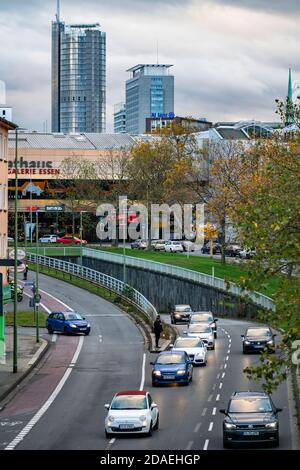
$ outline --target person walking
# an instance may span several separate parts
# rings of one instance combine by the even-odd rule
[[[28,271],[29,269],[27,264],[26,263],[25,269],[23,275],[23,280],[27,280]]]
[[[157,315],[156,319],[153,326],[153,330],[155,335],[156,349],[160,348],[159,347],[159,343],[160,335],[163,330],[162,323],[160,317],[160,315]]]

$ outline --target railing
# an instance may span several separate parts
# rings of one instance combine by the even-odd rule
[[[191,270],[166,264],[134,257],[126,256],[126,266],[143,269],[159,273],[205,285],[241,297],[250,299],[255,304],[261,307],[275,311],[275,305],[272,299],[260,293],[247,291],[243,290],[236,284],[217,277]],[[118,264],[123,264],[124,257],[121,255],[93,249],[89,248],[83,248],[83,256],[97,259]]]
[[[83,278],[104,287],[125,297],[130,301],[132,301],[145,313],[149,320],[153,321],[156,318],[157,312],[154,306],[138,291],[125,284],[121,281],[98,271],[73,263],[45,256],[28,253],[27,256],[28,261],[35,263],[38,262],[38,264]]]

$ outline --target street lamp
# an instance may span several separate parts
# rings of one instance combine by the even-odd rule
[[[36,322],[36,342],[39,343],[39,320],[38,303],[37,301],[39,297],[39,265],[38,261],[39,251],[39,223],[38,216],[39,212],[37,209],[36,214],[36,280],[35,284],[34,301],[34,306]]]
[[[18,347],[18,341],[17,318],[17,271],[18,261],[17,257],[18,249],[18,128],[16,128],[15,133],[16,137],[15,148],[15,193],[14,216],[15,220],[14,229],[14,288],[14,302],[13,325],[13,373],[17,373],[18,369],[17,351]]]
[[[86,211],[80,211],[80,258],[81,274],[82,277],[83,273],[83,263],[82,246],[82,239],[83,227],[82,214],[88,212]]]

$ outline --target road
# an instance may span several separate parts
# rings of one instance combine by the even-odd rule
[[[249,383],[242,372],[244,367],[258,361],[258,356],[241,354],[241,336],[247,325],[246,321],[220,320],[218,324],[219,332],[215,351],[208,351],[208,366],[194,368],[194,382],[188,386],[168,386],[157,388],[151,387],[151,367],[149,363],[156,356],[146,351],[141,334],[132,321],[115,306],[94,295],[70,285],[41,275],[40,287],[86,317],[91,324],[91,336],[82,338],[56,335],[50,351],[36,372],[14,398],[6,406],[0,414],[0,449],[9,447],[19,449],[53,449],[159,450],[183,450],[222,449],[222,435],[221,431],[222,417],[218,410],[225,407],[232,392],[236,390],[257,389],[257,385]],[[104,437],[105,404],[110,402],[115,392],[128,389],[139,389],[141,385],[150,391],[160,410],[160,430],[153,432],[152,437],[123,436],[109,440]],[[286,383],[283,383],[273,397],[275,404],[283,409],[280,418],[280,449],[292,449],[292,441],[289,403]],[[59,392],[41,416],[40,409],[67,373],[67,378]],[[142,379],[143,362],[146,356],[145,384]],[[178,330],[182,332],[186,328],[178,324]]]

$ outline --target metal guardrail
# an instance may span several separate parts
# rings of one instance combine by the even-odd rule
[[[133,301],[146,315],[152,322],[156,319],[157,312],[154,306],[138,291],[125,284],[121,281],[98,271],[73,263],[41,255],[37,255],[32,253],[28,253],[27,256],[28,261],[42,265],[51,268],[80,277],[107,288],[128,298],[129,301]],[[128,291],[125,291],[127,287]]]
[[[269,297],[257,292],[253,292],[242,290],[239,286],[232,282],[228,282],[223,279],[206,274],[184,268],[134,257],[126,256],[126,266],[130,266],[155,272],[190,281],[212,287],[219,290],[241,297],[250,299],[255,304],[266,309],[275,311],[276,307],[272,299]],[[123,264],[124,255],[115,254],[89,248],[83,248],[83,256],[89,257],[118,264]]]

